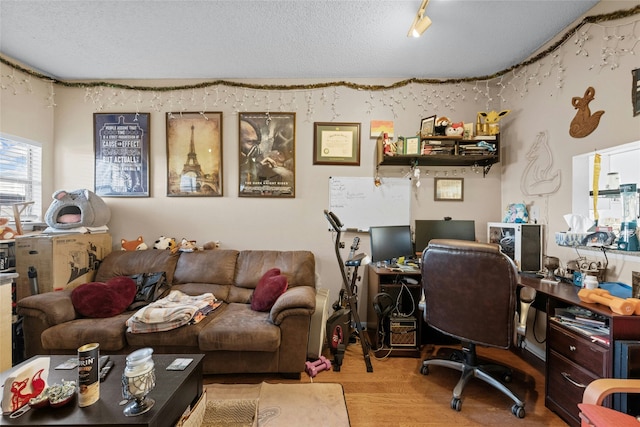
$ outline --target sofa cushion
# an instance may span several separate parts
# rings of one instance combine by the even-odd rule
[[[198,340],[201,351],[259,351],[271,352],[279,350],[281,342],[281,329],[268,320],[269,313],[252,311],[249,304],[230,303],[222,315],[217,316],[201,331]]]
[[[113,317],[96,319],[90,318],[77,319],[53,326],[43,331],[41,335],[41,339],[42,347],[46,350],[68,350],[68,354],[74,354],[79,347],[88,343],[97,342],[100,344],[100,350],[116,352],[126,347],[125,332],[126,327],[125,323],[127,318],[131,316],[134,312],[126,312]]]
[[[118,276],[129,276],[141,273],[154,272],[165,272],[168,283],[173,283],[173,278],[179,256],[179,253],[172,254],[171,251],[148,249],[150,250],[132,251],[114,251],[107,255],[102,261],[94,279],[96,282],[104,282],[113,277]]]
[[[175,284],[191,283],[207,283],[223,285],[232,285],[236,269],[236,262],[239,251],[227,249],[217,249],[213,250],[208,250],[189,252],[182,252],[180,256],[175,270],[174,281]]]
[[[83,316],[94,318],[102,318],[115,316],[125,311],[132,302],[136,294],[136,284],[132,278],[121,276],[110,279],[106,283],[98,282],[92,282],[83,284],[72,290],[71,298],[74,308]]]
[[[251,299],[251,309],[257,311],[269,311],[279,296],[285,292],[288,284],[286,276],[280,275],[280,268],[272,268],[265,273],[258,283]]]
[[[255,289],[258,282],[265,272],[274,267],[280,268],[281,274],[287,277],[289,288],[300,286],[308,286],[315,287],[315,259],[312,252],[300,250],[292,251],[250,250],[244,250],[239,253],[236,268],[235,285],[244,288]]]

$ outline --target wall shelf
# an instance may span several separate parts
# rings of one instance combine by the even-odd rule
[[[431,154],[403,154],[385,155],[382,139],[377,140],[377,166],[410,166],[414,167],[423,166],[475,166],[483,168],[483,177],[488,173],[492,165],[500,161],[500,134],[493,136],[478,136],[473,139],[464,139],[460,137],[438,136],[430,136],[420,141],[421,152],[427,152],[431,149],[442,149],[443,153]],[[494,151],[485,150],[476,148],[482,141],[495,147]],[[428,144],[431,140],[434,144]]]

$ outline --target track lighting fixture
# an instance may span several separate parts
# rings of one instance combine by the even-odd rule
[[[420,37],[432,23],[431,19],[428,16],[424,15],[426,7],[429,1],[430,0],[422,0],[422,3],[412,24],[406,37]]]

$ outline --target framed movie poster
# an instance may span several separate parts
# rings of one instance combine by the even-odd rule
[[[95,182],[95,192],[98,196],[107,197],[149,197],[149,158],[150,136],[150,113],[94,113]]]
[[[239,113],[239,197],[274,197],[291,198],[295,197],[295,113],[283,113],[268,112],[264,113]]]
[[[223,195],[222,174],[222,112],[182,112],[178,113],[166,113],[167,160],[167,196],[176,197],[214,197]]]

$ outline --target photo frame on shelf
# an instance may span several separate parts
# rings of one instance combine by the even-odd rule
[[[404,154],[411,155],[417,155],[421,153],[421,149],[420,138],[417,136],[410,137],[406,137],[404,144]]]
[[[150,113],[94,113],[95,190],[96,195],[103,197],[149,197],[149,158],[150,136]]]
[[[464,187],[464,178],[434,178],[434,201],[463,201]]]
[[[435,133],[435,127],[436,115],[434,115],[429,117],[421,119],[420,136],[423,138],[434,135]]]
[[[633,117],[640,115],[640,68],[632,70],[632,95]]]
[[[335,165],[356,166],[360,166],[360,123],[326,123],[314,122],[314,136],[313,165]]]
[[[260,197],[291,198],[295,197],[295,123],[296,113],[290,112],[239,112],[239,197]]]
[[[184,112],[174,113],[168,112],[166,116],[167,182],[167,197],[218,197],[223,195],[222,170],[222,112]]]

